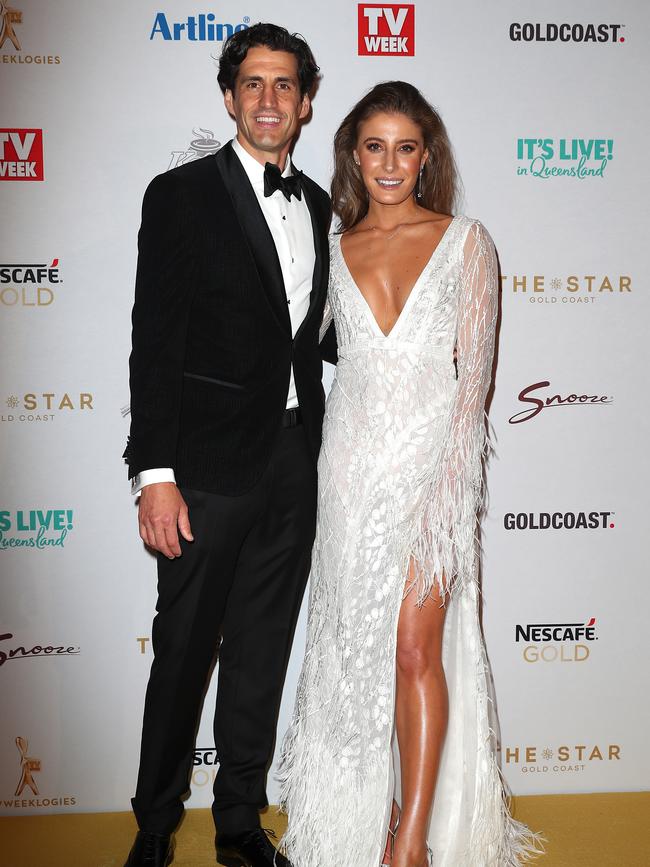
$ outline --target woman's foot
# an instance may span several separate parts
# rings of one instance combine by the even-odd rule
[[[391,815],[387,837],[386,845],[381,862],[381,867],[391,867],[394,847],[395,843],[395,837],[400,821],[400,807],[394,799],[392,803]]]
[[[405,833],[396,836],[391,867],[432,867],[431,856],[431,851],[425,841],[419,841],[404,831]]]

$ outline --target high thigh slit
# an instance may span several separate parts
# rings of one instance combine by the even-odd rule
[[[482,461],[486,446],[484,405],[491,374],[497,306],[497,269],[493,243],[479,222],[456,216],[416,281],[397,323],[384,335],[346,265],[337,235],[331,239],[332,266],[325,327],[334,319],[340,353],[335,380],[327,402],[319,469],[318,518],[310,587],[307,645],[292,724],[284,742],[280,768],[281,802],[289,817],[283,846],[294,867],[378,867],[385,846],[396,776],[393,762],[397,628],[410,563],[416,566],[405,600],[421,606],[435,585],[446,602],[442,655],[449,695],[449,723],[441,758],[428,837],[436,867],[515,867],[537,851],[536,836],[510,816],[497,761],[488,665],[479,623],[477,520],[482,504]]]

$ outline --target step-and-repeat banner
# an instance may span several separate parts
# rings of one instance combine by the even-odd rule
[[[142,546],[121,454],[128,429],[130,320],[142,192],[153,175],[214,152],[234,134],[216,82],[216,63],[224,37],[259,20],[271,20],[305,34],[322,69],[322,82],[295,151],[295,163],[328,188],[334,131],[351,106],[376,81],[402,78],[421,88],[446,121],[464,184],[463,211],[486,224],[500,253],[502,291],[497,368],[489,412],[497,451],[489,466],[489,511],[484,524],[483,621],[498,699],[503,772],[515,794],[643,789],[650,779],[647,619],[650,602],[648,574],[648,286],[648,40],[650,9],[644,1],[550,0],[542,4],[518,0],[400,3],[155,0],[1,0],[0,5],[0,176],[2,236],[0,248],[0,428],[2,468],[0,503],[0,813],[128,809],[137,769],[143,696],[151,659],[150,629],[155,599],[155,560]],[[214,683],[207,696],[195,751],[190,807],[208,805],[218,762],[211,737]],[[279,726],[281,736],[289,719],[305,636],[303,611],[292,656]],[[271,772],[268,797],[278,795]]]

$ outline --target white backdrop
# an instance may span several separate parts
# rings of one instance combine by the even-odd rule
[[[3,110],[0,152],[2,243],[0,282],[3,364],[0,373],[0,437],[2,442],[0,664],[0,813],[127,809],[135,786],[143,696],[151,657],[150,626],[155,598],[155,562],[138,540],[135,509],[120,457],[127,431],[129,324],[141,197],[150,177],[227,140],[234,134],[215,80],[220,41],[201,39],[200,23],[240,25],[268,19],[305,34],[322,68],[323,81],[295,152],[295,163],[328,187],[333,131],[355,100],[377,80],[403,78],[419,86],[443,114],[465,186],[464,212],[483,220],[496,241],[503,274],[502,314],[495,386],[490,412],[498,454],[489,467],[490,510],[485,522],[484,625],[498,695],[504,772],[515,794],[643,789],[650,781],[647,616],[650,599],[646,561],[649,417],[647,407],[648,323],[648,53],[649,7],[643,1],[421,2],[411,6],[394,46],[411,51],[410,25],[414,21],[415,55],[359,56],[359,24],[379,15],[379,36],[402,17],[396,5],[366,17],[353,0],[296,4],[288,0],[221,2],[98,0],[15,0],[4,8],[0,68]],[[201,726],[190,806],[208,805],[214,765],[211,730],[214,690],[210,689]],[[289,670],[279,729],[286,728],[304,643],[304,610]],[[566,625],[544,635],[536,624]],[[269,798],[278,793],[271,776]]]

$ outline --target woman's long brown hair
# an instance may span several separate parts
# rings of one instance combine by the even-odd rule
[[[359,168],[354,161],[353,153],[357,145],[359,126],[375,113],[403,114],[420,127],[428,154],[422,175],[420,204],[429,210],[445,214],[453,214],[457,191],[457,172],[446,130],[440,117],[415,86],[401,81],[392,81],[377,84],[358,102],[342,122],[335,136],[334,143],[335,168],[331,188],[333,208],[340,221],[340,230],[345,231],[356,225],[368,212],[368,194]]]

